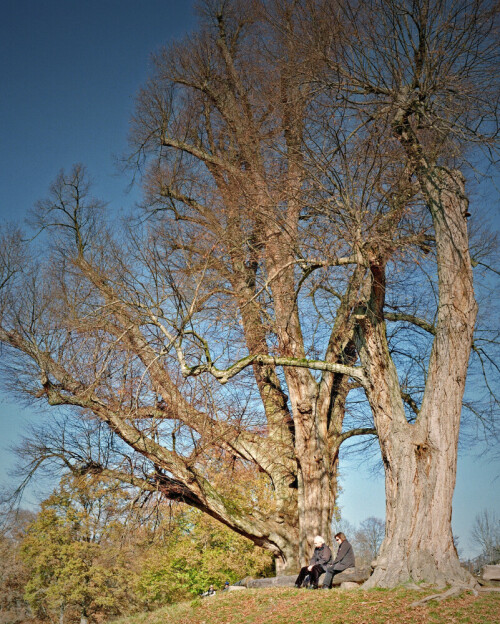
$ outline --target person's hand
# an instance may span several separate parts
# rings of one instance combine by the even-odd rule
[[[312,570],[312,566],[308,566],[308,571],[311,571]]]

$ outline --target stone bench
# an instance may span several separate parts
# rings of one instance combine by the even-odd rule
[[[241,582],[248,588],[276,587],[292,587],[294,586],[297,575],[291,576],[281,576],[266,578],[260,578],[256,579],[252,578],[246,579]]]
[[[363,583],[371,576],[372,572],[372,568],[367,566],[368,567],[358,567],[350,568],[340,573],[335,575],[332,580],[332,586],[336,586],[341,585],[346,582],[355,583],[359,585]],[[324,576],[322,575],[319,580],[320,587],[324,577]]]
[[[481,576],[484,581],[488,581],[496,583],[496,582],[500,582],[500,565],[486,565],[482,568],[482,572]]]
[[[344,583],[353,583],[359,585],[368,579],[372,571],[371,567],[357,567],[350,568],[338,574],[333,577],[332,586],[338,586]],[[268,578],[254,579],[246,579],[241,583],[248,588],[277,587],[294,587],[297,575],[289,576],[287,575]],[[324,574],[319,577],[319,586],[321,587],[324,576]]]

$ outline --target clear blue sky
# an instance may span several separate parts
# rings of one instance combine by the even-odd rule
[[[0,110],[1,135],[0,150],[0,220],[21,220],[37,199],[44,196],[49,185],[61,168],[69,168],[74,162],[84,162],[94,180],[96,194],[116,209],[131,206],[137,196],[125,193],[130,179],[116,174],[115,157],[125,152],[129,122],[136,94],[148,74],[150,53],[172,38],[180,37],[196,26],[190,0],[3,0],[0,27],[0,69],[1,77]],[[470,540],[470,533],[476,513],[485,507],[500,514],[500,470],[479,444],[471,453],[462,453],[459,461],[457,485],[454,501],[453,527],[460,540],[460,547],[467,556],[478,554]],[[384,485],[382,476],[374,477],[367,468],[345,463],[341,466],[343,491],[340,501],[344,516],[354,525],[370,516],[384,517]],[[7,472],[14,465],[14,458],[7,448],[17,441],[28,423],[39,416],[16,406],[0,394],[0,485],[8,480]]]

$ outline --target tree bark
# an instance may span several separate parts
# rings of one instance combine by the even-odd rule
[[[383,319],[384,289],[384,267],[372,266],[372,295],[368,310],[360,322],[359,349],[370,376],[368,395],[378,432],[386,476],[386,537],[381,547],[374,572],[364,587],[391,587],[409,580],[430,582],[439,586],[472,582],[472,577],[460,565],[453,541],[451,526],[452,500],[456,475],[457,452],[461,407],[477,309],[474,297],[465,213],[467,208],[463,176],[458,172],[434,167],[431,171],[419,169],[419,181],[433,217],[436,238],[439,294],[439,302],[436,334],[431,353],[422,407],[415,424],[409,424],[405,418],[396,370],[388,350]]]

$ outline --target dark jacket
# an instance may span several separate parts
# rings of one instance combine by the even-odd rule
[[[332,554],[330,549],[325,543],[320,547],[316,547],[314,551],[313,555],[310,561],[310,565],[319,565],[324,568],[331,562],[332,558]]]
[[[337,571],[346,569],[351,567],[355,567],[355,560],[353,550],[351,544],[345,539],[340,545],[337,554],[330,567]]]

